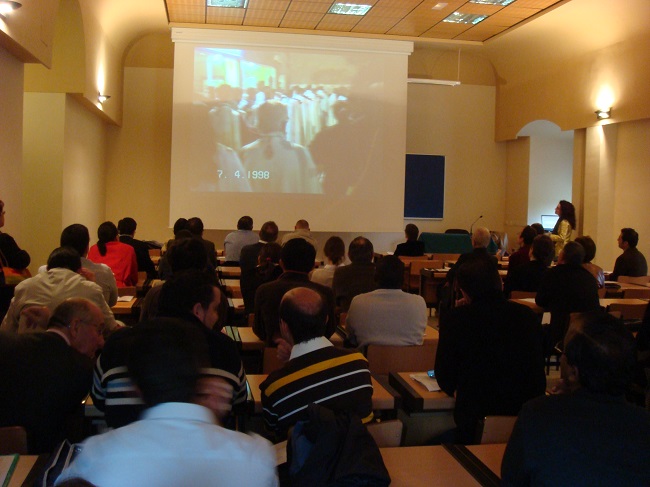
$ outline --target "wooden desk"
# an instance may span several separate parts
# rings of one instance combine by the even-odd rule
[[[228,303],[229,307],[233,310],[235,314],[244,314],[245,312],[245,307],[243,298],[232,298],[228,297]]]
[[[259,339],[255,334],[252,327],[239,327],[237,328],[241,342],[241,347],[243,351],[259,350],[263,350],[265,347],[265,342]]]
[[[505,443],[501,444],[471,445],[467,447],[474,455],[499,477],[500,477],[501,465],[506,447]]]
[[[395,408],[395,397],[378,382],[373,378],[371,378],[373,388],[372,405],[374,410],[391,410]],[[259,415],[262,411],[260,384],[269,376],[266,374],[257,374],[255,375],[247,375],[247,379],[254,405],[254,412]]]
[[[224,279],[231,278],[240,278],[241,274],[241,268],[237,266],[219,266],[217,269],[219,276]]]
[[[643,305],[648,305],[648,301],[640,299],[604,298],[599,299],[600,306],[606,309],[613,304]],[[537,314],[541,314],[546,310],[535,303],[535,298],[523,298],[521,299],[511,299],[510,301],[528,306],[530,308]]]
[[[111,309],[114,315],[131,315],[134,307],[140,300],[134,297],[134,298],[127,302],[122,301],[118,301],[115,305],[111,307]]]
[[[40,457],[36,455],[20,455],[18,461],[18,462],[8,484],[9,487],[18,487],[22,486],[36,462]]]
[[[240,279],[222,279],[221,281],[225,288],[228,295],[233,298],[242,298]]]
[[[430,392],[422,385],[409,376],[415,372],[391,372],[389,375],[389,384],[400,394],[404,408],[409,412],[418,412],[444,410],[450,410],[454,409],[455,403],[455,398],[449,396],[442,391]]]

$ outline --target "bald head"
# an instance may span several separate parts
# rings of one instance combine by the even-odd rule
[[[94,303],[82,298],[71,298],[64,301],[57,306],[53,312],[48,323],[48,329],[56,329],[67,336],[70,342],[70,346],[79,352],[89,357],[94,358],[96,351],[103,346],[104,343],[102,334],[104,326],[104,317],[102,312]]]
[[[288,291],[283,297],[280,306],[280,319],[286,326],[291,334],[294,343],[298,343],[305,342],[317,337],[324,336],[328,318],[323,299],[319,293],[311,289],[303,287],[299,287]]]
[[[474,230],[472,237],[472,244],[474,248],[487,248],[490,242],[491,238],[490,233],[488,229],[484,227],[479,227]]]
[[[299,229],[310,230],[309,223],[305,220],[301,220],[298,220],[295,225],[295,229],[297,230]]]

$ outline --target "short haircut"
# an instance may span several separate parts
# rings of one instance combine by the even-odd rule
[[[159,309],[159,316],[183,318],[190,316],[195,305],[199,303],[204,310],[208,308],[210,304],[214,299],[214,291],[215,285],[212,277],[206,272],[195,270],[187,270],[175,274],[163,284],[160,292]]]
[[[345,255],[345,245],[343,241],[340,237],[336,236],[331,236],[326,242],[324,248],[324,254],[334,265],[338,265],[344,261]]]
[[[288,112],[287,107],[277,100],[271,100],[265,102],[258,107],[257,112],[257,126],[259,134],[265,134],[278,131],[281,127],[285,125],[288,120]]]
[[[461,265],[458,270],[456,278],[459,286],[472,300],[476,300],[485,297],[498,295],[502,293],[502,282],[495,264],[487,259],[479,258],[472,258]]]
[[[520,235],[525,245],[532,245],[534,238],[538,235],[536,230],[530,226],[525,226],[527,227],[524,227]]]
[[[538,235],[533,239],[532,248],[532,255],[536,260],[544,263],[545,267],[550,266],[555,256],[555,247],[551,238],[547,235],[541,234],[543,235]]]
[[[48,258],[47,265],[47,270],[58,268],[64,268],[76,272],[81,268],[81,260],[80,255],[73,247],[59,247],[51,252]]]
[[[106,255],[107,251],[106,243],[115,241],[118,235],[118,230],[114,223],[110,221],[106,221],[99,225],[97,233],[98,237],[98,241],[97,246],[99,251],[102,256]]]
[[[295,227],[297,229],[310,229],[309,224],[306,220],[302,219],[296,222]]]
[[[288,241],[282,248],[281,255],[281,259],[285,269],[287,270],[306,273],[310,272],[313,268],[315,263],[316,251],[312,244],[301,238],[295,238]]]
[[[125,217],[118,222],[118,230],[119,234],[124,235],[132,235],[135,233],[137,226],[137,222],[133,218],[129,217]]]
[[[185,218],[178,218],[174,224],[173,228],[173,232],[175,236],[176,235],[182,230],[187,230],[188,228],[188,220]]]
[[[201,270],[205,270],[208,262],[207,252],[205,246],[199,241],[193,238],[181,238],[173,241],[168,250],[168,261],[173,273],[179,272],[190,269]]]
[[[491,240],[491,236],[490,232],[487,228],[483,227],[479,227],[474,230],[472,237],[472,241],[473,247],[478,248],[487,248]]]
[[[585,252],[584,259],[584,263],[590,263],[594,258],[596,254],[596,244],[590,236],[583,236],[575,238],[575,242],[579,243],[583,248]]]
[[[419,235],[419,231],[418,227],[414,224],[408,223],[405,228],[405,233],[407,237],[408,240],[417,240],[417,239]]]
[[[632,372],[636,359],[634,349],[633,337],[620,320],[603,311],[588,312],[572,315],[571,325],[567,333],[564,353],[570,365],[577,367],[580,385],[593,392],[615,395],[622,395],[627,389],[632,379]]]
[[[202,368],[209,365],[207,346],[204,337],[196,327],[189,326],[181,321],[167,318],[159,318],[139,325],[134,330],[133,342],[127,357],[127,367],[131,377],[141,391],[145,404],[149,407],[168,402],[180,402],[191,403],[195,397],[196,386]]]
[[[295,288],[287,292],[280,303],[279,316],[287,325],[293,337],[295,343],[301,343],[325,335],[328,315],[322,296],[317,291],[307,288]],[[309,299],[303,300],[299,298],[304,295]]]
[[[621,228],[621,235],[622,241],[629,243],[629,247],[635,248],[638,244],[639,236],[635,230],[631,228]]]
[[[562,250],[563,256],[563,261],[565,264],[577,266],[582,265],[583,261],[584,263],[585,252],[584,248],[578,243],[574,241],[569,241],[571,242],[566,243]]]
[[[538,235],[543,235],[545,232],[545,230],[542,224],[540,223],[534,223],[530,226],[537,232]]]
[[[237,229],[242,230],[252,230],[253,228],[253,219],[249,216],[242,216],[238,221],[237,225]]]
[[[47,324],[47,328],[57,328],[55,327],[67,328],[74,319],[79,319],[82,321],[87,323],[92,321],[92,309],[93,303],[86,299],[80,298],[69,298],[60,303],[54,310]]]
[[[262,226],[259,232],[259,236],[260,240],[267,242],[273,242],[277,240],[279,230],[277,224],[273,221],[266,221]]]
[[[374,256],[374,248],[372,242],[364,237],[358,235],[349,245],[348,250],[348,254],[351,262],[356,263],[371,263]]]
[[[80,256],[84,255],[89,246],[90,238],[88,228],[81,224],[72,224],[63,229],[60,238],[60,247],[72,247],[78,252]]]
[[[387,289],[401,289],[403,283],[405,266],[398,256],[391,255],[387,255],[377,261],[375,275],[375,280],[380,288]]]
[[[187,229],[195,236],[202,236],[204,229],[204,225],[202,221],[199,217],[193,217],[188,220],[188,224]]]

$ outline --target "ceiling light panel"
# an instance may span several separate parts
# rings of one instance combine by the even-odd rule
[[[240,8],[246,8],[247,6],[248,0],[207,0],[206,5],[211,7]]]
[[[363,4],[343,3],[337,2],[332,5],[328,11],[329,14],[349,15],[360,16],[364,16],[371,9],[372,5]]]
[[[512,3],[517,0],[469,0],[469,3],[480,4],[492,5],[501,6],[503,7],[508,5]]]
[[[469,14],[458,12],[454,12],[443,20],[443,22],[450,23],[475,25],[486,19],[488,15],[474,14]]]

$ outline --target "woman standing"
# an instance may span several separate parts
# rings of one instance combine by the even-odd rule
[[[118,287],[136,286],[138,279],[138,272],[137,261],[134,249],[130,245],[119,242],[117,228],[112,222],[108,221],[101,224],[98,229],[98,243],[92,246],[89,250],[87,258],[96,263],[103,263],[110,267],[114,274]]]
[[[572,232],[576,225],[575,209],[573,204],[565,200],[561,200],[558,204],[555,210],[555,214],[559,216],[559,218],[554,227],[550,235],[552,240],[555,245],[555,256],[558,257],[561,250],[570,239]]]

